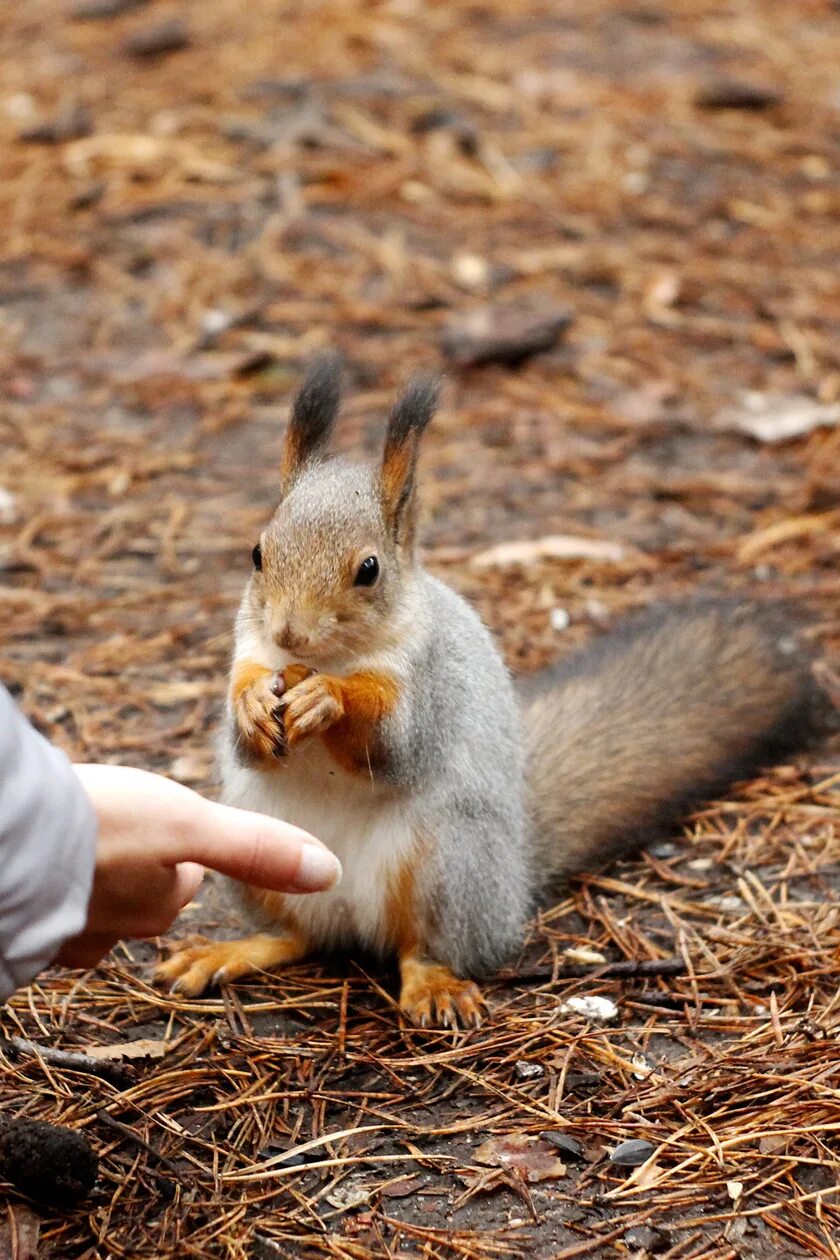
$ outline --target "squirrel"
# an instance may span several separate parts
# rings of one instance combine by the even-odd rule
[[[529,916],[554,883],[640,845],[683,812],[805,738],[813,696],[810,663],[782,613],[748,603],[711,600],[644,613],[515,689],[500,653],[475,610],[418,561],[416,473],[419,443],[437,405],[437,385],[415,377],[390,412],[381,464],[373,466],[328,456],[327,446],[339,408],[339,367],[333,358],[315,361],[294,402],[283,451],[278,507],[253,550],[253,569],[239,608],[220,759],[223,801],[296,823],[326,842],[343,864],[343,881],[327,892],[295,896],[239,885],[238,898],[255,933],[239,940],[186,945],[158,967],[157,978],[185,995],[199,995],[207,986],[298,961],[317,949],[361,947],[398,958],[401,1011],[415,1025],[478,1025],[488,1009],[476,981],[501,965],[521,943]]]

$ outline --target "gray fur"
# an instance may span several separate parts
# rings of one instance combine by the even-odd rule
[[[475,612],[453,591],[423,571],[419,578],[428,631],[419,641],[412,660],[410,737],[389,769],[391,777],[417,796],[420,837],[428,838],[427,857],[417,874],[429,956],[447,964],[457,975],[477,975],[498,965],[517,944],[532,906],[532,882],[525,831],[523,742],[513,687],[495,643]]]

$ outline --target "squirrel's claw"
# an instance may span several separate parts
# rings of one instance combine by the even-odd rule
[[[403,981],[400,996],[400,1008],[411,1022],[422,1028],[444,1026],[452,1029],[480,1026],[487,1013],[487,1006],[479,988],[471,981],[458,978],[447,968],[439,964],[412,960],[407,966],[403,963]]]

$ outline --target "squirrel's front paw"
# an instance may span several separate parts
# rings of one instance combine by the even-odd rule
[[[282,685],[274,673],[262,667],[255,667],[260,669],[259,675],[252,671],[242,671],[232,685],[231,698],[239,748],[247,755],[259,761],[272,761],[285,755],[287,750],[281,705]]]
[[[327,675],[315,673],[292,686],[282,699],[284,714],[286,743],[291,747],[302,739],[324,731],[342,718],[344,713],[340,681]]]

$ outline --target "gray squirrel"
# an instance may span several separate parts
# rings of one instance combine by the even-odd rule
[[[556,881],[643,843],[690,806],[804,738],[813,699],[809,661],[782,614],[745,603],[713,601],[645,613],[523,684],[519,698],[491,635],[467,602],[422,567],[416,555],[416,466],[420,438],[436,407],[437,385],[426,379],[414,379],[390,412],[382,462],[376,467],[327,456],[327,447],[339,406],[339,366],[332,357],[314,363],[293,405],[283,453],[279,505],[253,551],[253,568],[238,614],[220,763],[224,802],[283,818],[315,834],[340,857],[344,877],[332,891],[307,895],[280,894],[242,885],[236,891],[253,934],[238,940],[187,945],[158,966],[158,978],[185,995],[197,995],[210,985],[300,960],[316,949],[363,947],[398,958],[401,1011],[418,1026],[479,1024],[487,1009],[475,979],[491,972],[515,952],[534,907]]]

